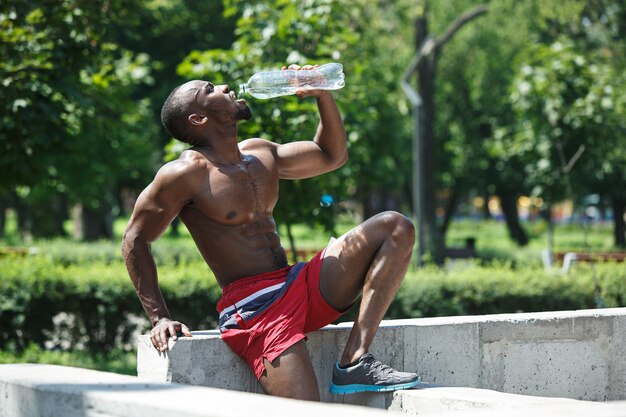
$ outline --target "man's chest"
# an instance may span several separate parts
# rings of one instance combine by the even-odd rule
[[[271,213],[278,198],[278,177],[276,169],[272,163],[255,156],[245,155],[242,163],[237,165],[221,166],[214,167],[207,172],[207,177],[193,200],[193,205],[213,220],[225,224],[238,224],[246,222],[261,213]]]

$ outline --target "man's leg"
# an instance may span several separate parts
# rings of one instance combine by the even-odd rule
[[[349,307],[362,292],[362,298],[357,315],[339,364],[344,366],[354,362],[367,352],[380,324],[400,285],[408,268],[415,238],[415,230],[413,224],[407,218],[396,212],[385,212],[371,218],[339,238],[327,248],[321,269],[319,288],[324,299],[336,310],[342,311]]]
[[[271,363],[266,359],[264,359],[265,371],[259,381],[263,389],[267,394],[276,396],[306,400],[315,401],[320,401],[318,385],[316,378],[305,342],[301,340],[287,349],[277,358]]]

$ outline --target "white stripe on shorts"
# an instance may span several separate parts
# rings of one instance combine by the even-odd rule
[[[240,307],[248,303],[258,297],[278,289],[285,285],[285,282],[283,282],[278,284],[262,289],[254,293],[231,305],[223,309],[220,313],[219,318],[221,319],[224,315],[233,311],[239,306]]]

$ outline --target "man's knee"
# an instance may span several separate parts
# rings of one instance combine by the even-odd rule
[[[388,211],[379,214],[381,220],[388,229],[389,236],[404,246],[412,247],[415,240],[415,236],[416,234],[414,225],[410,219],[400,213],[393,211]]]

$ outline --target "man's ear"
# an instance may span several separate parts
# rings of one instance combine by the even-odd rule
[[[194,113],[194,114],[189,115],[188,119],[192,125],[194,125],[199,126],[204,124],[208,121],[206,116],[202,116]]]

